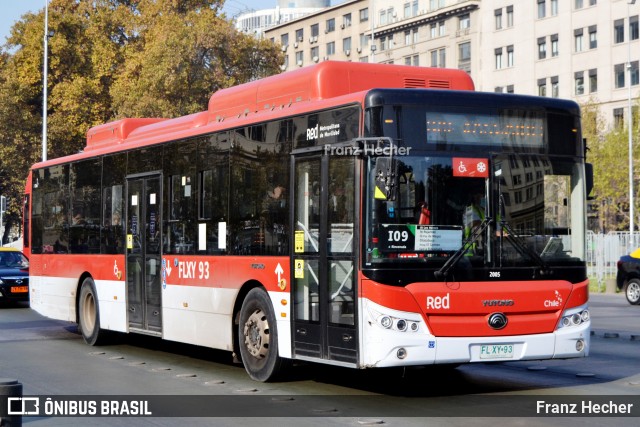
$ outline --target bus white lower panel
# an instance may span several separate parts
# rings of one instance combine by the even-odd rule
[[[402,312],[386,308],[363,298],[361,302],[362,311],[360,361],[362,367],[382,367],[457,363],[506,361],[585,357],[589,354],[590,334],[590,321],[578,326],[563,328],[552,333],[514,336],[476,337],[436,337],[431,334],[418,313]],[[414,321],[417,326],[413,331],[408,327],[400,331],[397,326],[399,320],[403,320],[409,325]],[[392,326],[385,328],[384,324]]]
[[[269,296],[272,302],[277,323],[278,341],[278,350],[279,356],[286,358],[292,358],[292,348],[291,344],[292,340],[291,328],[290,301],[290,296],[289,292],[269,292]]]
[[[163,289],[162,296],[163,305],[162,314],[163,339],[226,350],[232,350],[232,311],[238,291],[237,289],[168,285]]]
[[[99,280],[95,281],[96,291],[98,295],[99,310],[100,316],[100,324],[101,328],[120,332],[128,332],[126,294],[125,281]]]
[[[30,305],[33,310],[44,316],[52,319],[76,322],[76,312],[75,305],[76,301],[77,279],[42,276],[30,276]]]

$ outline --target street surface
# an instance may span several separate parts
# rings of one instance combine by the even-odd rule
[[[314,364],[297,364],[282,382],[262,384],[250,380],[242,366],[232,363],[230,353],[168,342],[141,335],[118,335],[111,344],[100,347],[85,346],[74,324],[46,319],[25,306],[0,306],[0,378],[16,379],[23,384],[23,396],[73,396],[90,397],[168,395],[179,404],[184,401],[180,396],[209,399],[226,417],[207,418],[185,417],[63,417],[51,416],[23,417],[23,425],[33,426],[232,426],[278,426],[282,425],[335,426],[382,425],[391,426],[492,426],[497,425],[540,426],[638,426],[640,404],[636,404],[635,417],[600,417],[588,414],[552,418],[532,415],[506,418],[517,405],[528,408],[540,400],[553,404],[555,395],[580,401],[599,395],[616,404],[623,404],[626,398],[638,399],[640,389],[640,306],[630,306],[622,294],[591,294],[592,329],[591,356],[583,359],[464,365],[456,369],[440,367],[380,370],[354,370]]]

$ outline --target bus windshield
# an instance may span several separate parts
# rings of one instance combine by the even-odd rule
[[[455,256],[456,263],[483,268],[578,265],[584,261],[585,197],[585,183],[582,159],[576,155],[575,136],[561,143],[571,147],[572,153],[566,148],[549,149],[559,134],[548,127],[543,114],[518,113],[518,119],[507,122],[494,120],[488,116],[480,116],[474,121],[468,117],[456,122],[455,115],[441,115],[434,127],[434,113],[416,115],[417,108],[407,109],[412,117],[405,117],[399,108],[384,107],[385,112],[393,111],[393,120],[384,119],[378,129],[386,131],[375,136],[392,135],[391,141],[400,146],[378,151],[390,154],[368,157],[368,184],[365,193],[366,216],[365,267],[404,265],[417,262],[439,269]],[[572,133],[570,128],[561,138]],[[483,151],[476,149],[481,144]]]
[[[465,261],[484,266],[528,266],[542,261],[554,264],[583,260],[584,252],[581,235],[584,231],[584,186],[580,164],[566,159],[554,159],[548,156],[508,154],[482,158],[478,157],[467,158],[446,156],[419,155],[403,156],[392,160],[394,181],[391,185],[392,191],[385,193],[377,180],[381,166],[388,168],[389,158],[369,158],[369,175],[367,221],[366,263],[421,261],[436,267],[458,252],[464,250]]]

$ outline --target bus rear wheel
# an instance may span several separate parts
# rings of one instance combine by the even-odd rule
[[[99,344],[103,341],[104,333],[100,328],[99,310],[97,294],[94,282],[92,278],[86,278],[81,285],[80,296],[78,304],[78,310],[79,328],[85,342],[90,345],[94,346]]]
[[[247,295],[241,307],[238,332],[240,352],[244,366],[251,378],[257,381],[266,382],[275,379],[283,367],[284,361],[278,354],[278,337],[275,316],[271,307],[271,302],[266,292],[260,288],[254,288]]]

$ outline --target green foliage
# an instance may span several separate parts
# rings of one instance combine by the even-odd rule
[[[594,190],[592,194],[595,198],[594,204],[597,208],[601,229],[596,231],[625,231],[629,229],[630,220],[629,211],[629,170],[628,163],[629,155],[628,122],[608,130],[605,129],[604,121],[596,104],[591,101],[582,106],[582,117],[583,135],[587,140],[588,151],[587,160],[593,164],[594,172]],[[640,135],[637,113],[634,122],[633,144],[634,176],[634,189],[635,225],[639,225],[640,193],[640,183],[637,179],[640,174],[640,153],[638,149],[638,139]]]
[[[84,148],[86,131],[92,126],[125,117],[175,117],[205,110],[210,95],[219,89],[277,73],[283,60],[280,50],[270,41],[256,39],[239,32],[219,13],[224,0],[50,0],[49,5],[48,104],[48,159],[79,152]],[[7,44],[0,49],[0,190],[11,202],[6,225],[18,224],[21,216],[21,196],[30,165],[41,159],[42,135],[44,10],[34,14],[25,14],[13,27]]]

